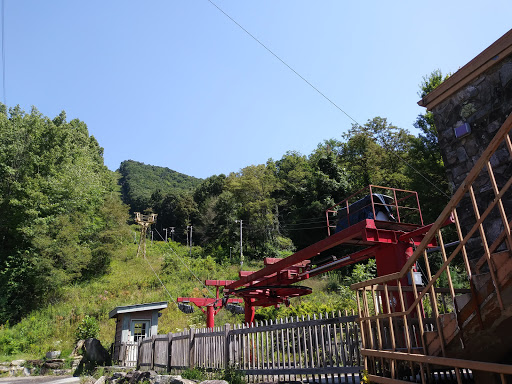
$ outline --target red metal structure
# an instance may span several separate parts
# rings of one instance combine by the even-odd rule
[[[377,265],[377,275],[381,276],[400,271],[413,252],[413,248],[419,245],[432,225],[424,225],[417,193],[413,191],[370,185],[326,210],[327,237],[283,259],[269,258],[264,259],[264,268],[254,272],[240,271],[240,280],[230,281],[207,280],[207,285],[217,286],[217,299],[178,298],[179,302],[188,301],[200,307],[207,315],[207,327],[213,326],[213,318],[220,308],[219,297],[219,287],[224,286],[224,301],[244,302],[245,323],[253,323],[256,307],[277,306],[281,304],[289,305],[290,298],[306,295],[313,291],[308,287],[293,285],[314,276],[374,257]],[[401,280],[402,286],[410,286],[414,283],[420,284],[414,275]],[[398,301],[391,296],[390,305],[396,306]],[[434,240],[428,247],[436,247]],[[406,299],[412,300],[411,292]],[[451,218],[444,225],[452,223]],[[206,311],[201,308],[206,307]]]
[[[224,306],[228,304],[236,304],[244,302],[242,299],[235,298],[231,298],[223,300],[219,296],[219,288],[227,285],[233,282],[233,280],[206,280],[205,285],[208,286],[216,286],[216,298],[201,298],[179,297],[177,298],[177,302],[180,303],[187,304],[191,303],[197,306],[202,312],[206,314],[207,318],[207,327],[212,328],[215,326],[214,321],[214,317],[220,310]]]
[[[343,267],[372,257],[376,258],[378,276],[384,275],[399,271],[413,252],[413,248],[419,244],[432,225],[424,225],[417,193],[413,191],[371,185],[326,210],[328,237],[283,259],[266,259],[264,268],[254,272],[242,272],[239,279],[225,286],[224,293],[226,297],[236,296],[244,299],[245,307],[245,321],[251,324],[254,320],[255,307],[287,304],[290,298],[312,293],[309,288],[291,285],[322,273]],[[413,276],[402,280],[403,286],[410,286],[414,280]],[[342,255],[326,255],[327,251],[341,251]],[[324,262],[311,262],[319,256]],[[325,262],[325,255],[329,257],[329,261]],[[333,225],[333,219],[337,221],[337,225]],[[435,242],[428,247],[436,247]],[[391,305],[396,304],[391,299]]]

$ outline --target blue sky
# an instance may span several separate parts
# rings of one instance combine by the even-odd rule
[[[279,159],[289,149],[309,155],[323,139],[340,138],[353,122],[287,68],[206,0],[159,1],[105,0],[70,1],[66,0],[4,0],[5,93],[1,98],[8,106],[21,105],[28,113],[33,105],[50,118],[65,110],[68,117],[83,120],[105,150],[105,163],[112,170],[117,169],[121,161],[130,159],[170,168],[189,175],[203,178],[216,174],[236,171],[248,165],[265,163],[269,158]],[[376,116],[386,117],[391,123],[416,133],[412,124],[423,109],[417,106],[419,85],[423,76],[438,68],[444,73],[456,71],[511,28],[512,1],[504,1],[368,1],[364,2],[279,0],[211,0],[361,124]]]

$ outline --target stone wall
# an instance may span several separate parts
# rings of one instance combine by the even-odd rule
[[[512,110],[512,54],[489,69],[467,85],[460,89],[441,103],[433,108],[435,123],[438,130],[439,142],[449,181],[454,192],[461,184]],[[502,146],[490,160],[499,186],[502,186],[512,173],[510,157],[506,148]],[[487,175],[482,175],[473,186],[478,200],[490,202],[495,196]],[[471,208],[471,203],[468,199],[461,203],[457,210],[464,232],[476,221]],[[486,232],[491,241],[496,238],[503,227],[497,211],[485,222]],[[468,135],[456,138],[454,129],[466,123],[470,125],[471,131]],[[474,252],[470,252],[470,258],[475,259],[482,256],[478,244],[479,240],[475,239],[474,244]],[[512,197],[504,201],[506,211],[512,212]]]

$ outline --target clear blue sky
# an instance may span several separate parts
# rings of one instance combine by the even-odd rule
[[[19,104],[28,112],[33,104],[45,115],[53,117],[65,109],[68,119],[77,118],[86,122],[90,131],[105,149],[105,163],[112,170],[117,169],[121,161],[131,159],[154,165],[164,166],[189,175],[203,178],[215,174],[237,171],[247,165],[264,163],[270,158],[278,159],[289,149],[309,155],[323,139],[340,138],[353,122],[318,94],[206,0],[148,1],[116,0],[4,0],[5,93],[2,97],[10,107]],[[416,105],[418,88],[423,76],[438,68],[444,73],[456,71],[511,28],[512,1],[385,1],[214,0],[217,5],[360,123],[379,115],[416,134],[412,124],[423,109]]]

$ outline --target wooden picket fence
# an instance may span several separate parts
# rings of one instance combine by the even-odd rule
[[[331,313],[319,316],[281,319],[277,321],[256,322],[250,325],[227,325],[210,329],[193,329],[182,332],[155,336],[143,340],[139,343],[138,368],[144,370],[172,371],[179,372],[188,368],[199,367],[209,371],[214,371],[231,367],[243,371],[249,381],[304,380],[317,382],[338,383],[358,382],[359,372],[363,369],[360,351],[360,330],[354,314]]]

